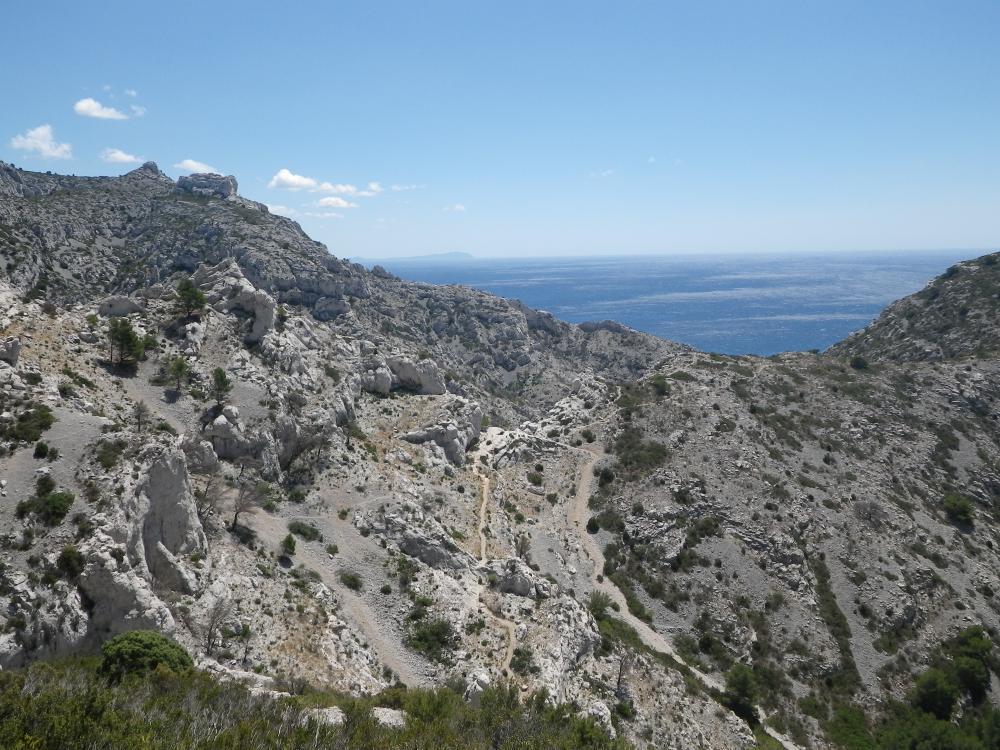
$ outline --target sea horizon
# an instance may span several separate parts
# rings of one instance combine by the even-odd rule
[[[610,319],[661,337],[714,353],[767,356],[788,351],[823,350],[869,323],[893,301],[916,291],[956,262],[984,254],[982,250],[946,250],[848,251],[780,253],[588,255],[576,256],[492,258],[453,253],[409,257],[357,260],[370,267],[378,265],[407,280],[439,284],[461,284],[519,301],[573,323]]]

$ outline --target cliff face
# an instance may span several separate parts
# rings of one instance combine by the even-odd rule
[[[995,255],[963,264],[827,353],[762,358],[707,355],[607,322],[574,326],[520,304],[470,289],[411,283],[334,258],[290,221],[238,196],[235,178],[200,174],[176,183],[150,163],[120,178],[77,178],[0,168],[0,572],[0,664],[11,666],[54,653],[90,649],[114,632],[148,626],[171,632],[209,669],[270,691],[294,676],[361,694],[398,680],[414,685],[463,683],[471,700],[490,683],[513,677],[527,688],[541,688],[640,746],[750,748],[755,743],[747,724],[717,703],[726,670],[739,661],[752,666],[759,686],[758,710],[784,747],[830,746],[819,712],[852,700],[877,715],[886,696],[901,696],[942,640],[973,623],[996,628],[1000,539],[994,531],[1000,483]]]

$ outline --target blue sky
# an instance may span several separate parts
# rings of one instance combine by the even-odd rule
[[[542,2],[192,2],[150,3],[105,0],[98,5],[78,2],[18,3],[5,9],[4,64],[0,70],[0,158],[26,168],[85,174],[119,174],[136,166],[125,158],[153,159],[173,177],[192,170],[182,165],[192,159],[238,177],[242,194],[285,210],[340,257],[376,257],[455,251],[486,255],[544,255],[997,247],[1000,237],[1000,2],[768,2]]]

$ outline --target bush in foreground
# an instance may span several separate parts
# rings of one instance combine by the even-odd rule
[[[542,694],[521,698],[518,688],[505,686],[487,688],[476,707],[449,688],[410,690],[395,688],[365,700],[315,691],[305,696],[276,699],[253,695],[240,684],[218,682],[197,670],[178,672],[165,669],[131,672],[118,682],[101,675],[97,659],[38,663],[25,670],[0,671],[0,747],[38,750],[142,748],[146,750],[316,750],[334,748],[341,750],[554,750],[627,750],[627,742],[611,739],[590,719],[578,718],[570,705],[550,705]],[[310,720],[304,712],[308,706],[340,705],[347,717],[344,726],[330,726]],[[400,708],[409,716],[405,727],[397,729],[380,726],[370,713],[373,706]]]
[[[127,674],[137,672],[150,672],[161,665],[175,672],[183,672],[193,667],[193,661],[186,651],[174,641],[154,631],[144,630],[136,630],[116,636],[105,643],[102,648],[101,672],[114,679],[120,679]]]

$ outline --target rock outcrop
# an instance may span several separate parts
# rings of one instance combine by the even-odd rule
[[[250,330],[244,337],[246,344],[257,344],[275,326],[276,302],[267,292],[255,288],[245,276],[235,261],[230,258],[217,265],[201,267],[194,274],[192,280],[205,294],[208,303],[222,312],[239,311],[250,316],[252,323]]]
[[[455,409],[441,414],[439,420],[432,424],[403,435],[403,439],[411,443],[420,444],[433,443],[442,450],[448,461],[457,466],[463,465],[465,461],[465,453],[478,441],[483,419],[483,412],[479,404],[462,399],[456,402]]]
[[[213,198],[232,199],[236,197],[238,192],[238,185],[235,177],[231,175],[225,176],[213,173],[198,173],[178,178],[177,189],[197,196]]]

